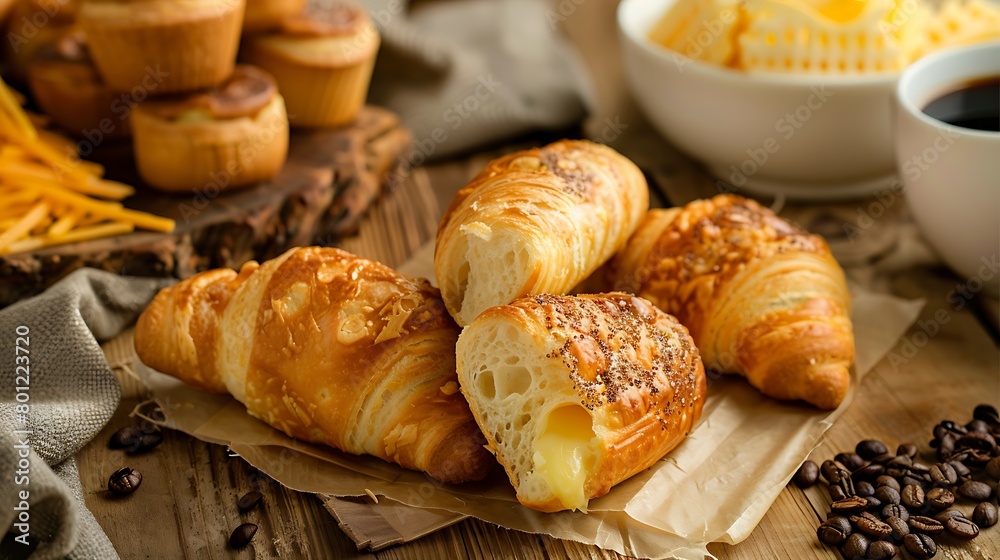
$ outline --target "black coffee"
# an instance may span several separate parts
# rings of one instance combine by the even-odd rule
[[[924,113],[936,119],[960,127],[988,131],[1000,131],[1000,75],[973,80],[960,85],[956,89],[937,98],[923,109]]]

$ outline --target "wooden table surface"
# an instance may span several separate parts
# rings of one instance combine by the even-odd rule
[[[132,422],[127,415],[147,396],[136,381],[123,376],[124,400],[109,425],[78,457],[87,504],[123,558],[364,558],[393,559],[492,558],[621,558],[617,554],[586,545],[502,529],[472,518],[419,540],[376,552],[359,551],[315,496],[288,491],[240,459],[228,456],[226,449],[168,430],[163,444],[149,454],[128,457],[105,446],[112,432]],[[910,265],[902,256],[913,242],[913,229],[901,199],[889,203],[879,219],[856,238],[845,239],[843,226],[871,204],[871,200],[822,205],[785,206],[781,214],[826,235],[852,280],[907,298],[923,298],[926,302],[921,319],[864,380],[853,403],[829,431],[813,457],[818,462],[852,446],[862,438],[879,438],[891,446],[912,440],[927,454],[932,427],[943,418],[967,422],[976,403],[1000,404],[1000,376],[996,332],[996,301],[977,297],[959,310],[948,298],[961,280],[939,266]],[[377,205],[363,223],[359,235],[340,244],[356,253],[397,266],[433,235],[437,218],[455,193],[495,152],[422,167]],[[751,536],[739,545],[712,544],[709,550],[719,558],[762,559],[840,558],[836,552],[817,543],[814,529],[825,516],[830,498],[818,486],[805,491],[791,486],[784,490]],[[633,154],[651,180],[654,204],[663,205],[714,194],[716,186],[697,166],[670,151],[659,151],[656,158],[643,160],[638,150]],[[996,559],[1000,550],[1000,528],[992,528],[972,542],[959,546],[950,541],[938,558]],[[145,474],[142,489],[127,500],[108,501],[102,491],[110,472],[127,463]],[[251,546],[232,552],[226,544],[231,529],[248,519],[261,527]],[[264,493],[266,505],[246,516],[236,516],[234,500],[255,487]]]

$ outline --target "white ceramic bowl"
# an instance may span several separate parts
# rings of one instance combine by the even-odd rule
[[[676,0],[623,0],[618,7],[618,24],[622,42],[624,70],[633,95],[652,123],[672,144],[704,164],[717,177],[742,190],[762,194],[782,194],[799,199],[840,199],[865,195],[891,187],[896,178],[891,117],[893,91],[898,78],[897,73],[875,76],[836,76],[747,73],[693,60],[649,41],[648,32]]]
[[[965,48],[942,51],[915,62],[903,74],[897,87],[896,134],[896,155],[909,207],[924,236],[946,263],[964,277],[968,294],[983,291],[995,297],[1000,293],[1000,158],[1000,132],[962,128],[939,121],[923,113],[922,108],[938,97],[971,80],[1000,75],[1000,41]]]

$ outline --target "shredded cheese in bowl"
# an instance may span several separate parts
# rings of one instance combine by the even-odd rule
[[[1000,5],[989,0],[945,0],[938,8],[919,0],[678,0],[667,12],[648,35],[652,41],[691,58],[749,72],[813,74],[870,74],[898,72],[918,58],[941,48],[1000,39]]]

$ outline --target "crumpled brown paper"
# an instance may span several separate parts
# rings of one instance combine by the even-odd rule
[[[446,486],[426,476],[371,457],[348,455],[326,447],[297,441],[249,416],[242,405],[230,397],[202,393],[173,378],[141,366],[137,370],[166,416],[164,424],[206,441],[226,445],[256,467],[292,489],[320,494],[345,531],[362,547],[378,548],[410,540],[470,516],[509,528],[592,544],[630,555],[657,558],[705,558],[709,542],[737,543],[747,537],[831,424],[848,407],[862,379],[916,319],[923,303],[870,292],[852,289],[854,326],[857,351],[851,390],[839,409],[828,413],[803,405],[777,402],[762,396],[739,377],[711,375],[703,417],[689,437],[658,464],[613,488],[608,495],[590,502],[590,512],[541,513],[519,505],[507,478],[499,468],[484,482]],[[422,251],[400,271],[428,275],[428,251]],[[379,495],[380,504],[374,504],[365,491]]]

